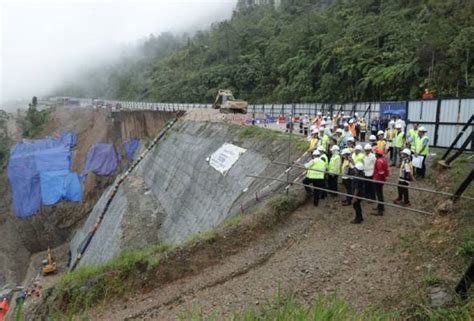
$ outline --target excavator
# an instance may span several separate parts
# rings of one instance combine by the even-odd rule
[[[42,275],[45,276],[49,274],[52,274],[56,273],[57,269],[56,267],[56,263],[53,258],[51,249],[48,246],[48,255],[46,260],[45,258],[42,262],[43,267],[42,268]]]
[[[212,106],[215,109],[219,109],[221,113],[241,113],[246,114],[247,112],[248,103],[246,101],[234,98],[232,91],[228,89],[220,89]]]

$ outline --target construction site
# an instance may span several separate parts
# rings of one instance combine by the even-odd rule
[[[310,305],[316,300],[335,298],[347,301],[356,313],[363,313],[370,307],[399,313],[388,319],[414,319],[419,308],[426,307],[444,309],[460,301],[457,290],[469,263],[461,254],[462,244],[473,228],[472,153],[462,151],[438,164],[446,150],[435,150],[429,160],[427,178],[413,183],[411,208],[391,203],[397,196],[397,168],[393,171],[385,191],[386,209],[384,216],[366,216],[362,225],[348,224],[353,215],[353,207],[342,207],[338,199],[345,194],[320,201],[318,208],[309,202],[301,182],[307,171],[301,166],[310,159],[306,137],[295,132],[265,128],[267,124],[255,125],[255,114],[219,113],[216,109],[203,108],[187,111],[137,110],[55,106],[51,110],[51,117],[37,137],[67,142],[66,158],[47,148],[47,154],[34,152],[36,167],[50,173],[60,157],[70,160],[70,175],[78,177],[78,199],[74,198],[74,183],[62,183],[62,194],[50,202],[55,191],[45,192],[53,178],[40,172],[41,196],[34,195],[34,188],[16,187],[12,177],[29,178],[22,166],[26,160],[18,147],[12,148],[8,170],[2,172],[2,198],[0,224],[0,288],[11,304],[5,319],[40,320],[168,320],[202,318],[229,319],[251,307],[256,309],[291,296],[297,303]],[[21,139],[12,117],[10,128],[20,146],[37,143]],[[363,199],[363,211],[368,214],[377,202]],[[19,164],[13,163],[17,152]]]

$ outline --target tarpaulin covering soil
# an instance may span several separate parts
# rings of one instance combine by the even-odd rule
[[[76,135],[72,133],[62,133],[57,136],[59,137],[42,139],[19,143],[14,145],[11,151],[7,170],[12,193],[13,204],[17,217],[25,217],[30,216],[40,210],[42,195],[48,199],[52,199],[48,193],[57,187],[41,181],[41,174],[46,172],[59,171],[65,171],[69,173],[71,165],[71,148],[76,144]],[[68,191],[64,193],[64,197],[68,199],[66,194],[74,194],[78,191],[75,185],[73,191]],[[76,200],[76,197],[70,200]],[[42,187],[45,189],[43,192]]]
[[[124,147],[126,151],[127,158],[129,161],[133,161],[134,159],[134,155],[139,146],[140,142],[140,140],[135,138],[136,139],[132,139],[124,144]]]
[[[68,170],[57,170],[59,171],[40,172],[41,194],[43,205],[53,205],[64,199],[69,201],[80,202],[81,200],[81,185],[77,173],[73,173]]]
[[[90,171],[100,176],[109,176],[113,174],[117,168],[120,160],[120,156],[117,152],[113,144],[96,144],[91,146],[86,157],[85,167],[82,173],[82,176],[86,176]]]

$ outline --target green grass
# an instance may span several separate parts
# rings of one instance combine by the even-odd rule
[[[217,233],[215,229],[212,229],[205,232],[192,234],[186,239],[185,244],[188,245],[194,244],[201,241],[207,243],[211,243],[215,241],[217,236]]]
[[[428,272],[423,278],[423,282],[427,287],[437,285],[442,283],[442,279],[438,275],[433,272]]]
[[[288,142],[290,138],[289,134],[276,130],[254,126],[247,126],[241,129],[240,128],[239,137],[242,139],[256,138],[265,139],[279,140],[281,141]],[[306,151],[309,147],[309,143],[303,137],[296,135],[292,135],[292,144],[294,148],[300,151]]]
[[[463,237],[461,242],[457,249],[456,254],[458,255],[467,261],[470,261],[473,257],[474,259],[474,231],[472,229],[465,234],[467,235]]]
[[[281,295],[278,290],[274,300],[265,302],[260,306],[255,306],[249,307],[242,312],[234,314],[226,319],[216,317],[219,311],[215,311],[209,316],[205,316],[197,309],[186,313],[180,317],[180,320],[201,321],[216,321],[221,320],[244,321],[310,321],[334,321],[339,320],[344,321],[348,320],[357,321],[370,321],[401,320],[397,313],[389,313],[374,309],[369,309],[364,312],[358,312],[345,301],[333,296],[326,297],[320,296],[308,305],[302,304],[298,302],[293,294]]]
[[[15,321],[21,321],[22,319],[22,310],[24,302],[23,301],[19,303],[18,303],[15,308]]]

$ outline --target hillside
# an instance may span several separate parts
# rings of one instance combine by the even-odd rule
[[[253,102],[335,102],[410,99],[419,98],[424,88],[429,87],[438,96],[474,95],[474,20],[474,2],[469,0],[454,1],[434,0],[396,0],[332,1],[306,0],[283,0],[277,9],[270,5],[246,6],[240,1],[231,19],[214,24],[210,30],[197,32],[194,36],[175,36],[169,33],[150,37],[139,50],[142,55],[125,58],[117,64],[93,70],[57,90],[55,94],[85,97],[104,97],[116,99],[173,102],[211,102],[218,88],[233,88],[238,96]]]

